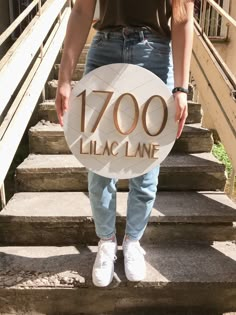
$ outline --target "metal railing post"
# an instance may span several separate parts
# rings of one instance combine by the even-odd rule
[[[38,13],[40,17],[42,14],[42,2],[43,1],[39,0],[38,7]],[[40,55],[41,61],[42,61],[44,53],[43,50],[44,47],[43,44],[40,46]],[[45,86],[42,91],[42,100],[45,101],[46,97]]]
[[[235,179],[236,173],[234,169],[233,168],[231,175],[230,182],[229,193],[230,197],[233,197],[234,193],[234,189]]]
[[[6,201],[5,188],[4,183],[3,183],[0,189],[1,201],[2,207],[3,209],[6,205]]]
[[[203,0],[203,3],[201,5],[200,22],[201,23],[199,23],[202,29],[203,34],[204,33],[205,25],[206,17],[206,13],[207,1],[205,0]]]

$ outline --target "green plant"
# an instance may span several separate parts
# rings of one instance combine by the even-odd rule
[[[219,142],[215,144],[214,143],[212,152],[215,157],[225,165],[227,174],[229,178],[232,170],[232,165],[230,160],[228,156],[222,143],[220,142]]]

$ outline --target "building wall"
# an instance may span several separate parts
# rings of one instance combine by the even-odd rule
[[[236,77],[236,60],[235,56],[236,46],[236,28],[231,25],[230,24],[229,33],[229,38],[228,42],[226,42],[214,43],[215,48],[216,48],[223,60],[226,64],[235,77]],[[202,125],[207,128],[212,129],[217,129],[217,126],[215,126],[214,122],[211,118],[211,115],[210,115],[205,112],[203,118],[203,120]],[[236,0],[231,0],[231,5],[229,14],[236,20]],[[201,104],[201,96],[199,100]]]
[[[2,34],[10,24],[9,12],[9,8],[8,1],[6,0],[0,0],[0,34]],[[9,47],[11,41],[9,38],[7,41],[3,43],[0,47],[0,58],[2,57]]]
[[[229,33],[229,41],[226,43],[215,43],[214,45],[219,53],[222,57],[224,61],[227,65],[233,74],[236,76],[236,60],[235,56],[236,46],[236,28],[231,25],[230,24]],[[230,15],[236,20],[236,1],[234,0],[231,3]]]

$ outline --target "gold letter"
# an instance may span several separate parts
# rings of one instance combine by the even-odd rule
[[[127,140],[125,144],[126,148],[126,149],[125,153],[126,151],[125,156],[128,157],[135,157],[135,154],[134,156],[130,155],[129,156],[128,149],[129,144]]]
[[[84,132],[85,126],[85,114],[86,98],[86,90],[84,90],[84,91],[80,93],[77,97],[80,97],[82,94],[82,100],[81,107],[82,105],[81,112],[81,132]]]
[[[158,150],[159,152],[159,149],[160,145],[158,144],[152,144],[152,151],[151,158],[156,159],[160,158],[157,156],[156,158],[155,154]]]
[[[92,92],[97,93],[106,93],[108,94],[102,109],[99,114],[97,119],[91,131],[91,132],[95,132],[96,129],[104,113],[111,98],[114,92],[108,91],[103,91],[95,90]]]
[[[97,143],[95,139],[94,144],[94,155],[103,155],[101,153],[97,153]]]
[[[145,151],[148,157],[149,158],[150,158],[151,148],[151,144],[148,144],[148,148],[147,149],[147,144],[144,143],[143,146],[143,154],[142,154],[144,157],[144,151]]]
[[[80,138],[80,154],[89,154],[89,152],[83,152],[83,140],[84,139]]]
[[[139,109],[138,104],[136,99],[132,94],[128,93],[124,93],[118,98],[115,104],[113,115],[113,118],[115,126],[118,131],[119,132],[124,135],[127,135],[131,133],[136,127],[138,122],[139,114]],[[126,95],[130,96],[132,98],[135,110],[135,116],[134,121],[131,127],[125,132],[122,131],[119,126],[117,114],[118,114],[118,111],[121,100]]]
[[[166,125],[168,117],[168,110],[167,105],[164,99],[159,95],[152,95],[146,102],[143,111],[142,117],[143,127],[146,133],[151,136],[156,136],[160,134],[162,132]],[[164,115],[161,127],[160,128],[155,134],[151,134],[148,129],[147,127],[146,116],[148,108],[149,105],[153,98],[155,98],[155,97],[159,98],[161,101],[164,113]]]
[[[118,144],[115,140],[113,143],[112,141],[111,148],[111,153],[113,156],[117,156],[118,152],[115,154],[113,151],[113,147],[114,145],[118,146]]]
[[[107,151],[107,155],[110,156],[109,145],[108,146],[108,141],[106,141],[104,149],[102,155],[105,155],[106,150]]]
[[[141,143],[139,143],[137,148],[136,151],[135,156],[136,158],[139,151],[139,156],[142,157],[143,157],[143,153],[141,149]]]

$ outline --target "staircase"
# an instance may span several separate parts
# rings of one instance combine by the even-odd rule
[[[93,286],[91,278],[92,267],[97,248],[97,243],[87,190],[87,172],[71,154],[65,141],[62,129],[57,121],[54,102],[56,90],[59,64],[54,65],[54,80],[48,82],[47,91],[48,100],[38,106],[39,122],[29,130],[30,154],[16,170],[16,192],[0,215],[0,314],[46,314],[50,315],[69,314],[199,314],[225,314],[236,310],[236,231],[235,227],[236,215],[236,206],[223,192],[226,181],[224,166],[215,159],[211,153],[213,138],[210,131],[201,127],[202,112],[201,105],[189,100],[189,115],[181,138],[177,140],[169,157],[163,162],[159,178],[159,191],[142,244],[147,253],[146,258],[148,270],[146,279],[138,284],[125,280],[121,247],[119,248],[114,280],[108,288],[101,289]],[[118,182],[117,215],[117,236],[120,245],[124,234],[128,185],[126,179]],[[73,80],[81,79],[88,46],[86,46],[80,58]]]

